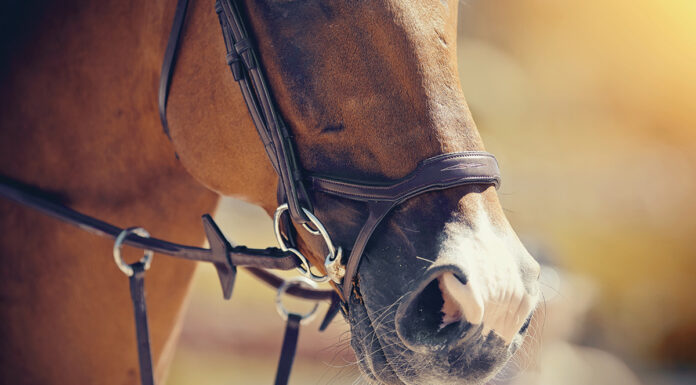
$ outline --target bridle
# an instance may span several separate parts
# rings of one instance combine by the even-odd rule
[[[268,156],[279,178],[278,191],[279,206],[274,217],[276,234],[282,250],[289,250],[302,261],[300,268],[304,275],[316,281],[333,280],[344,303],[349,299],[350,291],[365,247],[375,229],[390,210],[402,202],[425,192],[444,189],[470,184],[487,184],[499,186],[500,175],[495,157],[489,153],[474,151],[443,154],[423,160],[412,173],[395,182],[353,180],[337,177],[312,175],[303,170],[297,157],[289,131],[274,103],[252,41],[248,33],[237,1],[227,0],[217,0],[215,4],[226,48],[226,59],[234,78],[238,82],[248,109]],[[340,248],[334,248],[328,233],[312,211],[312,201],[309,192],[319,192],[354,201],[367,202],[369,210],[369,216],[359,233],[344,268]],[[292,223],[315,235],[322,235],[329,251],[325,259],[326,276],[319,276],[312,273],[308,262],[295,247],[292,224],[288,221],[281,221],[282,215],[287,210]],[[166,115],[167,96],[176,52],[188,0],[179,0],[177,11],[164,62],[160,86],[160,115],[165,132],[169,133]]]
[[[147,232],[138,228],[122,229],[44,198],[31,187],[0,177],[0,195],[97,234],[115,238],[114,257],[118,266],[129,277],[134,309],[142,385],[154,384],[152,368],[143,282],[154,252],[181,258],[212,263],[217,270],[225,298],[230,299],[238,266],[245,266],[256,276],[279,289],[279,295],[285,293],[313,300],[332,300],[320,329],[324,330],[340,309],[348,315],[351,292],[355,285],[360,260],[374,231],[393,208],[411,198],[426,192],[447,189],[463,185],[500,185],[500,175],[495,157],[487,152],[473,151],[441,154],[424,160],[407,176],[395,181],[362,181],[322,175],[313,175],[302,168],[289,130],[274,103],[252,40],[245,26],[243,15],[236,0],[217,0],[215,4],[226,48],[226,59],[234,79],[239,85],[250,114],[271,163],[279,178],[278,195],[279,206],[274,215],[274,229],[280,248],[254,249],[231,245],[209,215],[203,215],[203,222],[210,249],[187,246],[149,237]],[[369,214],[347,256],[343,254],[343,248],[332,243],[330,232],[314,214],[311,193],[322,193],[343,199],[366,203]],[[160,116],[165,134],[170,137],[166,115],[167,100],[179,42],[186,15],[189,0],[178,0],[173,24],[163,61],[158,99]],[[303,316],[285,311],[284,316],[288,322],[276,382],[281,385],[287,382],[295,350],[298,329]],[[315,274],[309,261],[297,248],[296,228],[322,238],[327,252],[323,267],[327,274]],[[311,283],[331,280],[335,291],[303,287],[300,281],[286,281],[263,269],[288,269],[297,268]],[[122,243],[146,250],[145,258],[129,266],[119,257]]]

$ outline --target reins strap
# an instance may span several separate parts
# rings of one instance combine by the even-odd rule
[[[286,385],[288,382],[291,370],[295,357],[299,332],[300,322],[303,319],[301,315],[290,313],[288,316],[282,347],[275,380],[275,385]]]
[[[129,278],[130,290],[133,307],[136,332],[136,338],[139,362],[140,376],[142,385],[154,385],[154,380],[150,344],[149,329],[147,315],[147,309],[145,297],[144,279],[145,273],[145,266],[141,261],[130,265],[133,269],[133,273]]]
[[[292,254],[276,248],[256,249],[239,246],[230,246],[209,215],[204,215],[202,219],[209,244],[217,247],[208,249],[175,243],[160,239],[140,236],[132,233],[124,239],[123,244],[181,259],[212,263],[217,267],[222,282],[223,277],[233,278],[231,274],[237,265],[247,267],[251,273],[275,288],[282,286],[283,279],[262,269],[290,270],[298,266],[297,258]],[[62,221],[76,226],[89,233],[104,237],[117,238],[124,229],[72,209],[61,204],[54,199],[47,198],[49,194],[36,188],[0,175],[0,197],[4,198]],[[334,290],[320,290],[302,287],[293,287],[288,290],[288,294],[301,298],[321,300],[327,300],[333,297]],[[225,298],[229,298],[232,289],[223,286]]]

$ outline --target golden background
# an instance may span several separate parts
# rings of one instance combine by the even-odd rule
[[[696,0],[474,0],[460,3],[458,54],[462,86],[487,148],[498,157],[504,176],[500,196],[510,221],[533,253],[550,267],[546,279],[549,313],[544,326],[540,363],[541,379],[525,381],[518,375],[498,378],[499,383],[574,384],[588,383],[666,385],[696,383],[696,246],[696,40]],[[207,266],[200,267],[168,384],[272,384],[284,326],[273,307],[274,292],[240,272],[232,301],[222,301],[215,273]],[[299,353],[291,384],[360,384],[342,320],[324,334],[317,333],[318,321],[301,329]],[[224,230],[235,243],[262,246],[274,245],[269,219],[258,209],[236,201],[224,200],[217,215]]]

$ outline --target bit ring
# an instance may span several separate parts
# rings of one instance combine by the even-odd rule
[[[283,213],[288,210],[288,204],[286,203],[279,206],[276,210],[274,216],[274,228],[276,239],[282,251],[290,251],[300,259],[301,263],[297,268],[303,276],[317,282],[325,282],[331,279],[339,283],[342,276],[336,278],[336,274],[332,274],[333,271],[337,271],[335,268],[329,271],[329,274],[323,275],[314,274],[311,270],[311,266],[308,260],[301,252],[296,249],[288,247],[281,231],[280,226],[280,219]],[[310,234],[317,235],[321,235],[328,249],[328,253],[325,259],[324,267],[335,266],[337,262],[337,259],[340,264],[341,248],[336,249],[326,229],[316,216],[313,215],[309,210],[302,208],[305,215],[309,218],[316,230],[312,229],[308,226],[303,226]]]

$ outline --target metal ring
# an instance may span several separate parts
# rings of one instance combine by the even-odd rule
[[[311,288],[317,289],[317,284],[311,280],[304,277],[294,277],[284,281],[284,282],[278,289],[275,300],[276,305],[276,309],[283,320],[287,320],[290,313],[287,311],[282,302],[283,295],[290,287],[306,285]],[[316,302],[314,306],[308,313],[298,315],[301,317],[301,323],[304,324],[310,322],[314,317],[320,303]]]
[[[279,206],[276,210],[274,214],[273,222],[275,235],[277,242],[282,251],[288,251],[288,248],[282,235],[280,227],[280,219],[284,211],[288,210],[288,204],[286,203]]]
[[[327,231],[323,225],[316,216],[313,215],[308,209],[302,208],[304,213],[310,220],[324,240],[327,247],[329,251],[329,255],[324,260],[334,259],[336,255],[336,250],[330,237]],[[317,233],[314,231],[308,230],[312,235]],[[307,229],[307,226],[302,226],[306,229]]]
[[[136,234],[144,238],[149,238],[150,234],[144,228],[138,227],[132,227],[123,230],[116,238],[113,248],[113,254],[114,260],[119,269],[128,277],[132,276],[134,273],[132,266],[126,263],[123,259],[121,253],[121,247],[126,238],[131,234]],[[144,249],[144,256],[138,261],[144,265],[144,269],[148,270],[150,267],[154,253],[152,250]]]
[[[281,232],[280,225],[280,219],[283,213],[288,210],[288,204],[286,203],[279,206],[276,210],[274,216],[274,228],[276,239],[282,251],[290,251],[300,258],[301,262],[305,264],[306,269],[299,265],[297,268],[303,275],[317,282],[323,282],[327,281],[331,278],[329,274],[320,276],[311,272],[311,266],[306,257],[297,250],[293,248],[288,247]],[[336,249],[326,229],[316,216],[313,215],[309,210],[302,208],[303,212],[316,228],[316,230],[309,228],[309,226],[303,226],[310,234],[317,235],[321,235],[326,245],[329,252],[325,259],[325,266],[336,260],[337,254]]]
[[[327,281],[330,279],[328,275],[317,275],[311,271],[311,266],[312,266],[305,256],[298,250],[294,248],[289,248],[285,251],[288,251],[292,253],[300,259],[300,265],[295,268],[303,275],[303,276],[312,280],[312,281],[322,283]]]
[[[308,232],[313,235],[321,235],[320,231],[318,230],[313,229],[306,223],[302,223],[302,227]]]

